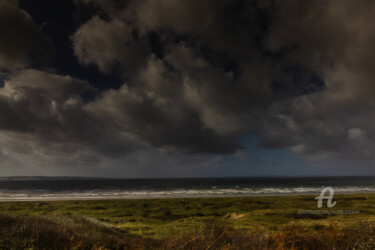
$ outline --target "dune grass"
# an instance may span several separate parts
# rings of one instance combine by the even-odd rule
[[[362,249],[375,248],[375,194],[362,194],[360,195],[335,195],[337,205],[330,210],[359,210],[360,214],[299,214],[298,210],[318,210],[313,196],[252,197],[214,198],[121,200],[51,201],[29,202],[0,202],[0,249],[22,249],[31,247],[35,249],[51,249],[51,245],[58,249],[224,249],[331,249]]]

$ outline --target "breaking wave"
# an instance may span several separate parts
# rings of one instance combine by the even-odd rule
[[[290,187],[286,188],[281,187],[245,188],[224,188],[210,187],[212,188],[198,189],[185,189],[163,190],[100,190],[80,191],[78,190],[66,192],[53,192],[46,190],[16,190],[0,190],[0,200],[25,200],[70,199],[102,199],[151,198],[173,198],[196,197],[216,197],[239,196],[261,196],[298,195],[319,194],[323,187]],[[375,193],[375,186],[350,186],[346,187],[333,187],[336,194],[365,193]]]

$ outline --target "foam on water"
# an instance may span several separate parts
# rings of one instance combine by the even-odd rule
[[[202,197],[215,197],[238,196],[255,196],[286,195],[298,195],[319,194],[323,187],[274,187],[252,188],[223,188],[211,187],[213,188],[199,189],[185,189],[163,190],[120,190],[116,189],[110,190],[79,190],[67,192],[68,191],[53,192],[46,190],[32,190],[34,191],[26,190],[0,190],[0,200],[28,200],[81,199],[103,199],[116,198],[120,199],[131,198],[151,198]],[[375,193],[375,186],[349,186],[345,187],[334,187],[336,194],[361,193]]]
[[[307,194],[318,195],[323,187],[330,186],[334,188],[336,194],[355,193],[375,193],[375,177],[317,177],[287,178],[207,178],[163,179],[118,179],[55,177],[51,178],[47,177],[0,177],[0,201],[15,200],[42,200],[65,199],[103,199],[150,198],[198,197],[243,196],[288,195],[303,195]]]

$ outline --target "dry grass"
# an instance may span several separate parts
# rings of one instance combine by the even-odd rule
[[[375,195],[347,195],[334,197],[338,200],[338,209],[350,208],[356,210],[361,210],[361,214],[345,215],[299,215],[296,209],[308,209],[316,205],[313,197],[261,197],[202,199],[128,200],[23,202],[0,203],[0,249],[320,249],[375,249]]]
[[[144,240],[137,238],[130,238],[124,237],[124,234],[113,228],[83,217],[75,216],[71,218],[63,217],[52,217],[16,215],[0,215],[0,249],[130,249],[132,245],[141,248]]]
[[[360,222],[354,227],[341,229],[335,224],[323,227],[319,226],[311,227],[307,226],[303,223],[296,223],[273,232],[266,231],[261,227],[254,227],[251,231],[237,230],[231,228],[214,225],[209,226],[203,234],[191,234],[166,240],[164,245],[164,249],[307,249],[326,250],[337,249],[375,249],[375,226],[369,223]]]
[[[302,222],[290,224],[275,231],[270,231],[260,226],[256,226],[249,230],[237,230],[230,227],[213,224],[208,225],[203,232],[193,232],[178,236],[172,236],[157,240],[135,236],[122,231],[113,226],[80,216],[66,217],[58,216],[52,217],[24,215],[0,215],[0,249],[317,249],[321,250],[328,249],[375,249],[375,227],[372,223],[359,222],[352,228],[340,228],[336,223],[326,226],[318,224],[312,226]]]

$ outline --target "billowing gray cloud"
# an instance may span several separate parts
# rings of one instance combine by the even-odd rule
[[[34,23],[29,14],[19,8],[16,1],[0,1],[0,69],[7,69],[22,68],[22,67],[34,64],[43,64],[49,61],[53,55],[54,51],[53,43],[44,35]]]
[[[143,1],[128,3],[125,8],[110,8],[107,3],[97,2],[110,16],[105,20],[95,16],[81,26],[72,37],[76,55],[82,64],[94,64],[103,72],[120,68],[124,73],[126,83],[118,90],[111,90],[104,93],[87,107],[101,119],[118,122],[116,129],[124,130],[157,147],[170,147],[189,152],[204,153],[229,153],[241,148],[237,140],[238,135],[249,132],[255,116],[263,106],[273,102],[274,98],[270,87],[269,66],[254,47],[255,34],[241,32],[247,23],[254,30],[254,17],[248,18],[245,13],[235,16],[238,5],[223,1],[218,7],[212,2],[206,2],[207,6],[216,7],[208,14],[201,10],[199,1],[177,3]],[[213,58],[207,58],[202,52],[201,45],[208,47],[213,46],[225,50],[224,54],[212,51]],[[239,60],[239,65],[234,68],[226,68],[221,61],[222,56],[229,56],[229,60]],[[244,44],[248,45],[247,53],[255,56],[243,63],[243,54],[238,51]],[[185,20],[194,12],[197,20],[192,23]],[[162,48],[153,48],[153,39],[157,39]],[[187,41],[175,41],[178,36],[188,36]],[[227,20],[235,20],[228,24],[221,14],[228,14]],[[231,28],[240,23],[243,27],[236,31]],[[154,16],[146,15],[151,8]],[[205,21],[205,25],[196,25]],[[223,37],[222,30],[227,33]],[[157,38],[151,37],[157,33]],[[248,10],[255,11],[247,6]]]
[[[102,5],[114,22],[120,19],[125,21],[142,36],[147,36],[148,32],[156,32],[163,43],[162,58],[155,60],[164,67],[162,74],[151,67],[149,61],[130,77],[135,87],[124,85],[118,94],[125,89],[130,92],[136,92],[143,101],[145,96],[161,103],[171,102],[178,111],[186,112],[186,107],[197,114],[202,125],[220,135],[235,136],[251,131],[261,133],[264,139],[262,145],[269,147],[290,147],[295,153],[318,158],[325,156],[340,157],[349,153],[355,158],[362,157],[365,147],[371,148],[372,134],[371,124],[372,116],[369,110],[372,106],[373,74],[372,65],[375,61],[372,46],[375,32],[372,28],[374,4],[368,1],[359,3],[352,1],[338,2],[328,1],[314,1],[307,4],[298,1],[254,2],[244,3],[237,1],[180,1],[131,1],[124,9],[109,8],[108,4]],[[354,142],[348,134],[356,130],[365,132],[367,142]],[[220,64],[220,58],[234,63],[235,68],[229,69]],[[127,53],[119,50],[111,62],[119,61],[118,57]],[[150,107],[145,109],[159,117],[163,116]],[[96,64],[101,68],[101,63],[108,54],[104,54]],[[186,42],[175,43],[176,38],[182,37]],[[126,115],[133,123],[140,119]],[[193,131],[188,127],[178,126],[182,130]],[[141,120],[151,115],[144,112]],[[325,86],[319,87],[317,81],[321,81]],[[177,118],[176,112],[167,110]],[[163,127],[173,123],[168,120]],[[171,79],[162,79],[169,74]],[[148,70],[154,70],[152,76]],[[272,86],[275,82],[281,86]],[[142,132],[147,131],[140,126]],[[131,113],[123,110],[125,114]]]
[[[75,54],[80,62],[85,65],[95,64],[103,72],[110,72],[116,69],[130,71],[137,67],[148,53],[147,43],[140,38],[135,37],[134,31],[132,26],[126,23],[126,21],[120,19],[116,19],[109,21],[102,20],[97,16],[95,16],[86,23],[81,26],[72,37]]]
[[[375,17],[371,14],[375,9],[375,4],[370,1],[346,1],[340,2],[328,1],[314,1],[306,5],[296,1],[281,1],[276,3],[277,10],[268,40],[268,44],[271,49],[279,49],[283,47],[295,47],[286,59],[315,69],[321,76],[325,84],[325,90],[316,93],[295,97],[283,103],[277,103],[271,108],[270,117],[263,131],[266,146],[290,146],[294,152],[305,155],[310,159],[343,158],[347,160],[373,158],[374,138],[373,122],[375,117],[373,112],[374,80],[375,75],[372,69],[375,61],[375,55],[371,44],[375,41],[375,31],[371,24],[375,21]]]
[[[135,86],[132,87],[125,84],[118,90],[112,90],[104,92],[97,100],[86,105],[86,109],[96,115],[97,119],[101,120],[109,126],[113,126],[120,131],[125,131],[138,137],[156,147],[171,147],[176,148],[190,152],[205,153],[227,153],[232,152],[240,147],[235,137],[231,135],[221,135],[204,123],[196,109],[191,104],[186,101],[185,95],[189,95],[179,74],[169,71],[165,64],[154,56],[150,56],[147,63],[134,78]]]
[[[113,156],[126,153],[132,150],[135,145],[130,138],[115,131],[111,131],[111,127],[106,127],[97,121],[92,114],[84,109],[85,102],[81,96],[85,93],[93,93],[98,91],[85,81],[66,76],[62,76],[51,73],[33,70],[24,70],[7,79],[3,88],[0,88],[0,107],[1,111],[0,128],[2,134],[16,140],[23,140],[31,143],[27,149],[32,152],[36,149],[40,151],[52,152],[57,154],[61,153],[64,155],[75,154],[80,151],[87,152],[100,152],[100,154]],[[18,145],[9,141],[8,145]],[[12,149],[17,151],[17,146]],[[28,151],[24,149],[20,151]]]

